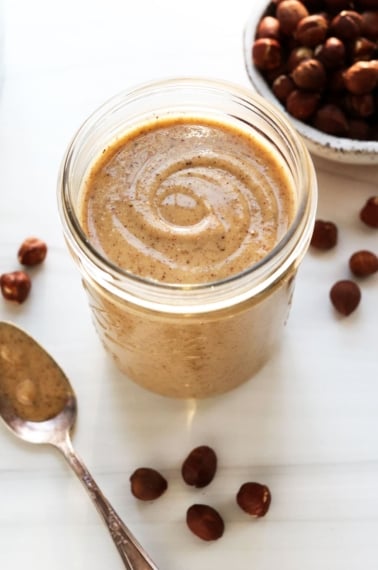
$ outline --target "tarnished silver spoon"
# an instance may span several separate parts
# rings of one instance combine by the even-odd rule
[[[59,449],[88,492],[105,523],[124,563],[125,568],[129,570],[159,570],[125,525],[103,494],[83,463],[76,454],[72,445],[70,434],[75,422],[77,411],[76,398],[69,382],[62,370],[50,355],[30,336],[22,330],[10,323],[0,322],[0,415],[4,422],[17,436],[26,441],[39,444],[50,444]]]

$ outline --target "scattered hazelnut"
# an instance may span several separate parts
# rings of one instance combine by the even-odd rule
[[[292,72],[291,76],[297,86],[302,89],[317,91],[323,89],[326,81],[326,73],[323,64],[319,61],[315,59],[306,59],[299,64]]]
[[[355,276],[360,277],[365,277],[373,274],[378,271],[378,257],[373,252],[366,250],[361,250],[356,252],[350,257],[349,262],[349,266],[351,271]]]
[[[213,449],[207,446],[199,446],[191,451],[183,463],[181,471],[184,481],[189,485],[199,488],[205,487],[207,485],[212,481],[215,475],[217,467],[217,457]]]
[[[33,266],[39,264],[43,262],[46,256],[47,252],[47,247],[46,243],[39,239],[34,237],[31,237],[24,240],[20,247],[18,251],[18,259],[21,264],[27,266]]]
[[[374,228],[378,228],[378,196],[373,196],[368,199],[363,207],[360,212],[360,219],[367,225]]]
[[[276,16],[280,24],[282,32],[288,35],[292,34],[295,30],[300,20],[309,15],[306,8],[303,3],[298,0],[284,0],[278,4],[276,12]]]
[[[289,113],[294,117],[300,120],[308,120],[315,112],[318,106],[320,99],[319,94],[301,90],[300,89],[296,89],[289,94],[286,103],[286,108]]]
[[[256,34],[256,38],[266,38],[279,39],[280,35],[280,24],[277,18],[270,16],[264,16],[260,21],[258,25]]]
[[[314,126],[318,129],[331,135],[336,136],[347,136],[349,126],[345,115],[339,107],[333,104],[326,104],[317,110],[314,119]]]
[[[159,498],[166,490],[168,485],[166,479],[156,470],[149,468],[142,467],[135,470],[133,474],[130,476],[131,490],[132,494],[137,498],[144,501],[150,501]]]
[[[260,38],[254,41],[252,51],[252,55],[253,61],[257,68],[264,70],[271,70],[280,66],[281,62],[282,53],[281,52],[281,47],[278,41],[274,39],[268,38]]]
[[[360,302],[361,298],[361,292],[359,286],[354,282],[350,280],[342,280],[335,283],[330,290],[330,298],[333,305],[338,312],[345,316],[349,315],[356,309]]]
[[[213,541],[218,539],[224,534],[224,521],[218,512],[213,508],[207,505],[201,504],[194,504],[188,508],[186,515],[186,524],[193,534],[205,541]]]
[[[348,68],[343,75],[345,86],[349,92],[358,95],[369,93],[374,89],[378,81],[378,61],[358,61]]]
[[[295,39],[303,45],[310,47],[314,47],[320,44],[325,40],[328,30],[328,23],[325,17],[320,14],[313,14],[304,18],[299,22],[295,32]]]
[[[2,274],[0,278],[0,286],[3,297],[8,300],[17,302],[21,304],[25,301],[29,294],[31,287],[31,281],[29,276],[25,272],[21,271],[13,271],[15,272],[6,273]]]
[[[265,485],[254,482],[247,482],[242,485],[239,490],[236,497],[237,503],[242,510],[253,516],[262,517],[268,512],[271,502],[271,494],[269,488]]]
[[[337,244],[338,238],[338,228],[334,223],[330,221],[326,221],[319,219],[315,221],[314,228],[310,244],[314,248],[322,250],[328,250],[333,248]]]
[[[334,34],[338,37],[344,40],[352,40],[360,36],[361,34],[362,17],[358,12],[351,10],[342,10],[339,14],[335,16],[331,23],[331,28]]]

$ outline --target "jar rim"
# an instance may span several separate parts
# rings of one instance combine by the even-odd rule
[[[316,206],[316,176],[310,156],[304,144],[287,119],[270,103],[248,89],[230,82],[219,80],[188,77],[180,77],[147,82],[113,96],[94,111],[81,125],[71,140],[64,155],[59,174],[58,185],[58,207],[66,240],[84,275],[118,297],[152,308],[173,312],[182,311],[186,307],[199,312],[209,310],[209,306],[216,308],[241,302],[261,292],[271,285],[302,256],[307,248],[311,235]],[[283,236],[265,257],[242,271],[218,280],[189,284],[166,283],[139,276],[119,267],[99,252],[90,241],[82,228],[71,199],[70,184],[70,173],[74,156],[90,128],[99,123],[110,113],[141,98],[168,91],[189,90],[220,94],[232,98],[233,102],[260,113],[263,119],[271,124],[283,134],[291,152],[291,158],[301,178],[301,184],[307,189],[299,203],[292,222]],[[229,114],[222,109],[221,114],[225,119]],[[162,111],[157,107],[154,112]]]

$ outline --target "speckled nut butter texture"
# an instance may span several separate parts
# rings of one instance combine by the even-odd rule
[[[119,267],[139,276],[161,282],[179,284],[206,283],[225,278],[243,271],[265,256],[276,244],[287,230],[295,212],[295,198],[284,166],[257,138],[235,127],[212,120],[182,117],[160,119],[134,130],[105,150],[93,167],[86,181],[82,195],[81,213],[83,226],[92,243],[102,255]]]

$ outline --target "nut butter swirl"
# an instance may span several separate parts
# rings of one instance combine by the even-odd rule
[[[222,279],[245,270],[265,256],[276,244],[288,228],[294,213],[294,193],[283,165],[260,141],[235,127],[211,120],[178,117],[159,119],[132,132],[106,149],[89,174],[84,187],[81,210],[83,227],[93,244],[104,256],[123,269],[139,276],[167,283],[202,283]]]

